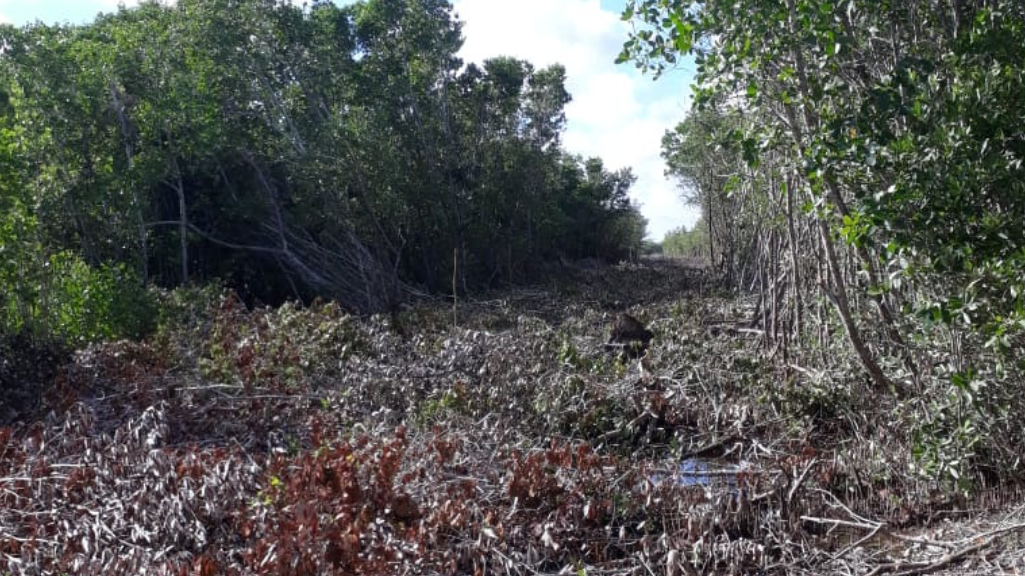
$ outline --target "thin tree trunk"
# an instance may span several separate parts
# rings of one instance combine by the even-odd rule
[[[817,217],[820,232],[830,273],[836,285],[836,294],[831,294],[823,284],[819,284],[837,309],[850,341],[863,366],[878,387],[884,389],[891,389],[891,384],[882,372],[864,341],[852,317],[840,268],[829,232],[828,224],[821,217]],[[792,50],[800,90],[805,97],[811,97],[804,55],[798,46]],[[829,198],[842,216],[851,213],[836,184],[827,176],[826,181]],[[788,104],[786,109],[791,121],[791,125],[798,146],[804,146],[804,132],[794,116],[792,106]],[[795,0],[787,0],[790,30],[796,30],[795,21],[797,17]],[[810,131],[817,123],[808,106],[803,106],[804,123]],[[884,322],[889,323],[892,319],[880,307]],[[871,259],[860,253],[867,266],[872,266]],[[896,333],[895,326],[889,326]]]
[[[713,225],[713,208],[712,204],[713,184],[713,176],[711,166],[708,171],[708,184],[706,192],[707,199],[707,213],[706,215],[708,231],[709,255],[709,264],[713,269],[716,265],[715,256],[715,245]]]
[[[824,282],[820,285],[824,293],[834,304],[852,346],[855,350],[862,365],[880,391],[887,391],[892,389],[892,385],[878,365],[863,339],[859,330],[851,314],[842,275],[826,222],[820,219],[818,223],[829,272],[835,286],[835,292],[828,289]]]
[[[189,268],[188,261],[189,257],[188,250],[188,230],[189,230],[186,199],[182,177],[179,164],[176,156],[172,154],[172,162],[175,179],[174,185],[172,187],[176,192],[178,200],[179,216],[179,231],[182,285],[187,285],[190,280]]]
[[[789,177],[786,193],[786,212],[789,242],[789,248],[793,278],[792,282],[793,290],[795,322],[795,332],[799,343],[803,333],[803,299],[801,291],[801,276],[799,270],[799,261],[797,251],[797,237],[795,224],[793,195],[795,191]]]
[[[111,103],[117,115],[124,144],[127,167],[127,174],[130,180],[134,166],[134,139],[130,128],[131,124],[114,82],[112,81],[110,85]],[[142,205],[137,188],[129,181],[133,205],[135,209],[139,238],[139,245],[142,253],[140,258],[143,284],[148,284],[148,246],[145,220]]]

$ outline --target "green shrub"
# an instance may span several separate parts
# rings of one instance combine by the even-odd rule
[[[90,266],[77,255],[69,251],[47,254],[37,237],[37,221],[23,211],[16,209],[5,214],[0,222],[0,330],[8,334],[25,333],[48,338],[53,338],[75,345],[102,340],[143,337],[155,326],[156,303],[136,275],[124,265]]]

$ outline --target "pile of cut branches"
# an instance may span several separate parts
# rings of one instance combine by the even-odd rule
[[[355,318],[328,304],[248,310],[228,294],[146,341],[100,344],[79,352],[58,371],[36,405],[22,408],[17,424],[0,429],[0,572],[16,574],[553,574],[936,573],[944,570],[981,574],[1025,568],[1021,543],[1025,508],[1007,506],[1015,497],[1006,488],[964,496],[914,473],[903,405],[861,395],[857,379],[826,371],[790,369],[768,359],[746,322],[755,306],[711,289],[700,271],[663,263],[574,272],[558,282],[459,303],[454,324],[450,304],[423,304],[394,317]],[[656,333],[649,354],[641,361],[621,359],[604,348],[613,316],[628,310]]]

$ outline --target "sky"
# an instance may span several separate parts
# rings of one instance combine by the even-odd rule
[[[465,42],[460,54],[464,60],[478,62],[494,56],[512,56],[530,61],[538,68],[561,62],[567,69],[567,87],[574,100],[566,107],[567,129],[563,139],[564,147],[571,153],[602,158],[608,170],[630,167],[638,178],[631,194],[648,220],[648,238],[660,241],[666,232],[685,224],[689,229],[698,217],[698,211],[681,203],[676,183],[664,177],[660,150],[662,134],[682,120],[689,105],[693,66],[669,72],[657,81],[638,72],[632,64],[613,64],[629,31],[629,24],[621,21],[620,14],[626,0],[453,0],[455,12],[464,25]],[[0,0],[0,21],[20,25],[35,21],[83,23],[91,21],[97,13],[116,10],[119,3],[134,4],[134,0]]]

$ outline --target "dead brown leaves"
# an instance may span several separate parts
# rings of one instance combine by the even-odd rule
[[[786,421],[780,409],[789,407],[764,389],[781,376],[741,337],[705,332],[703,317],[743,317],[743,302],[694,294],[694,271],[622,268],[534,290],[504,293],[488,301],[461,303],[460,326],[452,326],[449,310],[427,306],[408,313],[406,336],[391,329],[389,318],[352,319],[329,305],[247,311],[229,296],[193,324],[144,343],[110,343],[80,352],[61,369],[36,418],[0,430],[0,570],[15,574],[490,574],[494,573],[683,574],[805,573],[872,566],[853,548],[834,554],[863,535],[844,540],[804,518],[844,520],[887,510],[877,502],[892,499],[902,483],[882,476],[900,457],[833,442],[844,426],[816,436],[815,421]],[[609,322],[617,307],[628,307],[656,332],[644,369],[603,353]],[[724,470],[691,485],[678,480],[679,455],[699,452]]]

